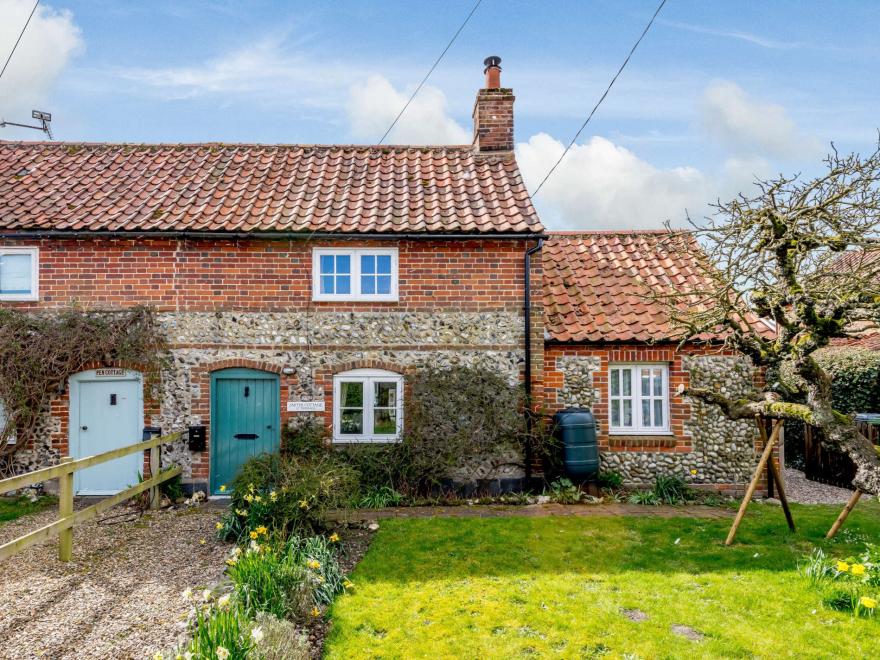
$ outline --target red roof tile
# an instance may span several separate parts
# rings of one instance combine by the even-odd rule
[[[657,341],[674,338],[675,332],[662,305],[644,298],[648,287],[655,289],[673,289],[700,282],[696,260],[701,251],[694,237],[684,233],[671,234],[666,231],[631,231],[627,232],[552,232],[542,251],[544,274],[544,306],[546,330],[552,340],[564,342],[636,342]],[[671,250],[664,247],[664,241],[683,240],[693,244],[687,251]]]
[[[177,231],[257,231],[371,233],[423,232],[490,233],[530,233],[543,231],[512,155],[476,155],[469,146],[405,147],[198,144],[194,145],[149,145],[0,142],[0,230]]]

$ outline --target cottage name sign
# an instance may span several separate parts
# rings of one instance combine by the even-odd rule
[[[324,400],[314,400],[310,401],[287,401],[287,412],[321,412],[325,411],[325,404]]]
[[[104,369],[97,369],[95,373],[97,377],[112,377],[125,376],[125,370],[117,368],[108,368]]]

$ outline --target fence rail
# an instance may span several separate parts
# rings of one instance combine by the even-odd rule
[[[96,517],[104,511],[146,490],[150,490],[150,508],[159,508],[158,485],[182,473],[180,466],[160,472],[160,446],[179,440],[181,434],[177,432],[92,456],[74,460],[70,457],[64,457],[58,465],[40,469],[0,481],[0,494],[52,479],[59,478],[59,518],[54,522],[0,546],[0,561],[14,555],[28,547],[57,535],[59,539],[59,560],[69,561],[72,554],[73,526]],[[150,478],[141,482],[80,511],[74,512],[74,472],[134,453],[150,451]]]

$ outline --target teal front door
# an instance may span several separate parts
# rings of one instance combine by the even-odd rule
[[[213,372],[211,379],[211,490],[213,494],[221,494],[220,487],[232,482],[243,462],[260,454],[280,450],[280,402],[278,377],[270,373],[247,369],[234,368]]]

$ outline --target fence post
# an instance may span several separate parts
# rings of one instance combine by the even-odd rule
[[[149,453],[150,469],[150,478],[157,476],[160,470],[160,449],[158,446],[150,447]],[[160,508],[159,489],[158,485],[149,489],[149,509],[156,510]]]
[[[59,518],[64,518],[73,514],[74,504],[74,471],[72,470],[63,474],[59,478]],[[59,533],[59,560],[64,561],[70,561],[72,556],[73,534],[73,525],[67,529],[63,530]],[[60,463],[70,463],[72,460],[71,456],[61,457]]]

